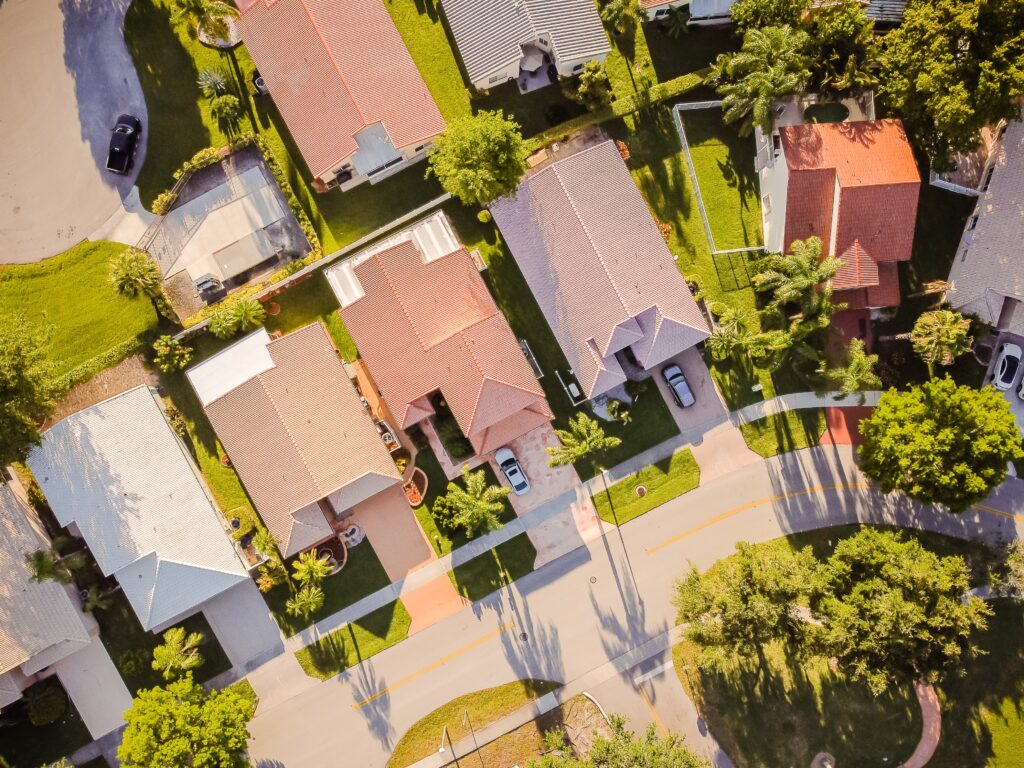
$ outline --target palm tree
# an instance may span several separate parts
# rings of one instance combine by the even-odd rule
[[[768,307],[774,311],[780,311],[787,305],[798,304],[802,313],[808,318],[816,316],[829,306],[831,291],[827,285],[844,263],[835,257],[821,258],[821,240],[815,236],[803,241],[794,241],[790,247],[791,253],[787,255],[772,254],[760,260],[754,268],[758,271],[751,278],[755,292],[771,292],[772,297]]]
[[[127,298],[135,298],[142,296],[149,298],[156,312],[176,324],[178,320],[164,293],[160,269],[156,262],[146,251],[135,248],[129,248],[111,259],[108,278],[118,294]]]
[[[555,429],[561,445],[547,448],[550,468],[571,464],[591,454],[595,454],[621,445],[621,439],[613,436],[607,436],[599,423],[580,410],[569,422],[569,430]]]
[[[205,662],[199,651],[199,647],[204,640],[204,634],[196,632],[186,635],[184,628],[180,627],[175,627],[166,631],[163,635],[164,643],[154,648],[153,655],[152,668],[161,673],[164,679],[170,681],[201,666]]]
[[[600,7],[600,17],[604,24],[618,36],[628,36],[635,32],[636,28],[646,20],[646,14],[640,4],[639,0],[605,0]]]
[[[739,349],[743,349],[750,339],[751,332],[747,324],[751,313],[732,306],[717,304],[711,308],[718,317],[718,322],[707,344],[713,358],[720,361],[726,359]]]
[[[914,350],[927,365],[930,378],[933,374],[935,364],[946,366],[952,365],[955,359],[970,350],[974,338],[969,334],[971,321],[960,313],[950,310],[937,310],[923,313],[916,321],[910,336]]]
[[[109,610],[112,606],[113,602],[112,597],[120,588],[119,586],[106,590],[102,589],[99,584],[93,584],[88,587],[86,591],[83,607],[83,612],[93,612],[96,610]]]
[[[308,551],[300,554],[297,561],[293,564],[294,578],[302,584],[318,585],[332,572],[332,567],[328,559],[313,551]]]
[[[755,125],[769,134],[774,126],[776,100],[784,96],[799,92],[804,88],[810,77],[808,59],[804,52],[809,44],[806,32],[783,26],[749,29],[745,34],[741,51],[730,54],[721,54],[715,62],[709,82],[717,87],[723,98],[723,116],[726,122],[740,122],[739,135],[750,135]]]
[[[323,590],[318,585],[306,584],[295,595],[286,602],[286,611],[293,616],[300,616],[308,621],[312,615],[321,609],[324,605],[325,597]]]
[[[227,40],[230,34],[228,20],[239,16],[238,10],[231,4],[222,0],[174,0],[175,10],[172,16],[172,21],[187,21],[189,25],[189,33],[194,36],[200,30],[210,37],[222,40]]]
[[[690,12],[688,6],[672,6],[669,10],[668,14],[663,23],[663,27],[669,36],[674,39],[689,33],[689,26]]]
[[[230,316],[236,331],[248,331],[264,325],[266,319],[266,311],[262,304],[256,299],[251,297],[247,297],[234,300],[230,306]]]
[[[81,568],[86,564],[86,555],[84,550],[77,550],[66,555],[60,555],[60,550],[72,543],[71,538],[64,536],[58,536],[53,541],[49,549],[39,549],[25,555],[25,561],[31,573],[31,580],[38,583],[43,581],[52,580],[62,584],[69,584],[72,580],[72,572]]]
[[[878,362],[878,355],[867,355],[864,341],[859,338],[853,338],[850,342],[846,351],[846,365],[833,368],[822,367],[821,372],[838,385],[842,395],[847,396],[855,393],[859,394],[859,401],[862,406],[865,401],[864,391],[879,389],[882,385],[881,378],[873,371]]]
[[[480,530],[489,531],[500,526],[499,516],[505,509],[504,499],[509,495],[511,489],[503,486],[488,484],[484,470],[470,472],[467,466],[463,466],[462,479],[464,487],[454,482],[450,482],[447,487],[446,501],[452,512],[452,521],[455,526],[463,528],[470,537]]]

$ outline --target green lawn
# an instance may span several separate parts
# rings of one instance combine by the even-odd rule
[[[16,768],[33,768],[56,761],[90,742],[91,736],[69,697],[67,701],[67,711],[60,719],[49,725],[35,726],[29,721],[27,701],[23,698],[4,709],[0,729],[0,765]],[[37,683],[25,693],[31,695],[33,689],[55,686],[64,692],[57,678],[53,678]]]
[[[402,602],[398,600],[380,608],[345,626],[323,637],[314,643],[295,653],[301,667],[311,677],[326,680],[404,640],[408,635],[411,619]]]
[[[9,318],[22,313],[28,321],[48,330],[50,335],[47,358],[53,366],[53,376],[62,376],[78,366],[121,345],[150,336],[157,323],[157,317],[148,299],[128,299],[118,296],[108,281],[109,261],[126,247],[118,243],[85,241],[58,255],[35,264],[0,266],[0,318]]]
[[[566,98],[563,94],[560,85],[556,83],[527,94],[520,94],[516,82],[511,81],[490,89],[486,95],[482,95],[473,100],[473,112],[500,109],[519,123],[523,135],[528,138],[561,123],[587,113],[585,107]]]
[[[431,511],[434,502],[438,497],[446,494],[449,481],[442,470],[433,451],[428,449],[417,452],[415,465],[425,472],[428,478],[427,490],[422,504],[415,508],[413,512],[431,545],[439,556],[445,555],[476,537],[467,537],[463,529],[453,530],[438,524]],[[498,519],[503,524],[515,519],[516,515],[510,504],[506,499],[503,512]],[[498,485],[499,483],[489,464],[485,464],[478,468],[484,471],[489,484]]]
[[[268,316],[265,325],[269,332],[279,331],[287,333],[318,321],[324,324],[332,338],[336,347],[345,359],[351,361],[358,358],[358,351],[339,314],[339,304],[335,295],[322,271],[316,271],[307,279],[290,287],[271,300],[279,304],[281,311],[276,317]]]
[[[404,768],[436,752],[441,732],[447,725],[449,734],[455,743],[470,734],[463,720],[464,713],[468,712],[473,727],[477,730],[484,728],[532,701],[560,687],[559,683],[542,680],[528,679],[486,689],[461,696],[440,707],[421,719],[404,734],[396,745],[387,764],[387,768]]]
[[[308,620],[288,614],[285,605],[292,594],[287,584],[278,585],[264,595],[272,615],[286,636],[291,636],[322,619],[389,585],[390,580],[368,540],[364,540],[361,544],[349,550],[347,563],[340,572],[325,579],[321,586],[325,594],[325,605]],[[290,573],[292,562],[297,558],[290,558],[286,563]]]
[[[673,39],[657,21],[643,26],[648,47],[659,82],[665,82],[684,74],[698,71],[712,65],[718,54],[738,49],[739,41],[732,29],[710,28],[690,28],[689,33]],[[686,100],[699,100],[692,93]],[[712,93],[708,98],[718,98]]]
[[[738,765],[754,768],[808,765],[815,754],[826,750],[836,757],[836,765],[865,766],[897,765],[911,754],[920,734],[920,711],[910,685],[876,698],[864,686],[830,670],[826,660],[812,657],[809,662],[787,657],[780,646],[768,648],[769,668],[761,677],[752,663],[732,665],[722,673],[700,672],[695,662],[698,649],[687,641],[674,648],[676,671],[711,730]],[[1001,609],[981,644],[995,652],[966,666],[966,679],[953,674],[944,686],[943,742],[930,766],[956,767],[1009,766],[1014,763],[977,759],[987,744],[990,726],[994,741],[1005,738],[1006,756],[1013,755],[1012,741],[1020,738],[1018,714],[1008,724],[979,708],[979,698],[1001,707],[1007,699],[1020,703],[1024,660],[1020,639],[1021,609],[1016,607],[1009,616]],[[976,566],[972,583],[982,583],[988,579],[979,567],[990,558],[983,544],[909,531],[905,533],[942,556],[960,555]],[[801,548],[809,545],[820,559],[828,556],[840,540],[854,534],[860,526],[843,526],[777,539],[770,546]],[[966,713],[958,713],[962,703]]]
[[[615,98],[625,98],[657,83],[658,77],[648,47],[643,27],[639,27],[631,35],[623,37],[609,35],[612,49],[605,60],[605,67]]]
[[[448,575],[458,592],[472,602],[480,600],[503,586],[532,572],[537,553],[527,534],[522,533],[479,556],[461,565],[455,567]]]
[[[443,207],[451,219],[463,243],[470,249],[478,248],[489,267],[483,275],[489,289],[517,337],[526,339],[544,375],[540,381],[555,416],[555,427],[564,428],[579,408],[573,406],[555,374],[556,370],[566,374],[569,366],[515,261],[509,253],[493,224],[482,224],[475,218],[475,212],[452,200]],[[575,465],[581,477],[586,479],[598,474],[600,466],[611,467],[678,434],[678,430],[667,406],[652,382],[640,382],[637,400],[629,409],[632,419],[631,424],[603,423],[606,433],[623,439],[622,445],[599,456],[586,457]]]
[[[770,416],[739,426],[744,438],[750,449],[766,458],[782,453],[818,445],[826,425],[824,409],[803,409]]]
[[[606,490],[599,491],[592,497],[598,513],[603,520],[612,524],[621,525],[697,487],[700,481],[700,471],[690,449],[673,454],[669,459],[647,467],[613,484]],[[645,495],[639,497],[635,491],[642,485],[646,490]]]

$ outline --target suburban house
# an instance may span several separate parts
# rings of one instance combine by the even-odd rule
[[[647,14],[648,20],[653,20],[665,18],[673,7],[679,7],[691,4],[684,0],[643,0],[642,5]]]
[[[258,69],[260,85],[269,91],[320,191],[335,188],[347,190],[367,180],[373,184],[426,156],[433,139],[446,128],[442,117],[383,3],[352,0],[240,0],[238,26],[247,48]]]
[[[837,302],[847,302],[850,310],[869,310],[900,304],[898,263],[911,258],[921,178],[901,121],[894,119],[822,123],[804,123],[807,105],[794,99],[781,106],[775,132],[769,137],[755,131],[765,245],[770,252],[785,252],[794,241],[816,236],[822,240],[822,257],[835,256],[845,263],[831,282]],[[852,99],[838,105],[855,117],[864,114]]]
[[[383,501],[398,504],[409,515],[396,466],[358,396],[324,326],[316,323],[275,339],[262,328],[185,372],[242,482],[266,526],[277,541],[283,556],[288,557],[337,538],[357,508]]]
[[[50,544],[34,514],[0,476],[0,600],[0,711],[18,701],[29,687],[55,674],[95,739],[123,725],[122,712],[130,706],[131,698],[98,636],[98,626],[91,615],[83,612],[71,588],[53,581],[33,582],[25,557]]]
[[[690,17],[689,24],[695,26],[718,26],[732,23],[731,10],[734,0],[692,0],[689,4]]]
[[[594,3],[587,0],[442,0],[443,10],[470,83],[475,89],[484,90],[513,79],[520,80],[520,90],[524,92],[580,72],[589,60],[603,62],[610,50],[610,44]]]
[[[605,141],[538,169],[522,181],[515,195],[498,200],[490,207],[494,218],[567,359],[581,392],[566,384],[571,397],[594,398],[627,381],[627,368],[648,370],[710,336],[708,325],[614,143]]]
[[[447,408],[477,455],[488,454],[554,418],[536,376],[506,320],[486,288],[473,257],[459,243],[443,213],[438,213],[330,270],[327,276],[341,303],[341,315],[377,388],[400,429],[429,424],[440,408]]]
[[[233,545],[226,523],[209,494],[187,449],[170,426],[158,395],[144,384],[65,418],[45,432],[41,445],[32,451],[27,461],[59,522],[84,539],[103,573],[115,577],[146,631],[159,632],[201,610],[205,602],[249,578],[240,553]]]
[[[1021,262],[1021,251],[1024,246],[1024,123],[1016,121],[1009,124],[999,143],[991,153],[982,188],[975,210],[968,220],[949,275],[950,286],[945,299],[957,310],[976,315],[985,323],[999,330],[1008,330],[1020,334],[1024,333],[1024,269]]]

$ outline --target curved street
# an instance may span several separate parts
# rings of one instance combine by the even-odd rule
[[[1024,529],[1024,482],[1010,477],[986,502],[957,517],[872,488],[858,470],[850,446],[821,446],[751,464],[712,481],[542,567],[507,588],[328,681],[295,688],[273,686],[275,664],[295,663],[288,653],[260,668],[261,703],[251,727],[251,754],[260,767],[312,768],[336,763],[339,755],[358,756],[358,765],[384,766],[395,742],[417,720],[453,697],[520,678],[547,678],[578,687],[601,685],[670,646],[675,618],[671,603],[673,582],[691,562],[702,570],[733,551],[737,540],[758,542],[805,530],[859,522],[918,528],[958,537],[978,537],[991,541],[1014,538]],[[671,723],[721,767],[729,764],[692,710]]]

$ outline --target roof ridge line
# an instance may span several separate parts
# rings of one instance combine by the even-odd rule
[[[276,402],[263,380],[262,372],[255,377],[258,381],[267,398],[275,412],[289,441],[299,458],[314,487],[320,492],[320,487],[295,439]],[[309,505],[305,504],[289,512],[288,516],[293,519],[292,516],[294,512]],[[310,503],[315,503],[318,499]]]
[[[409,327],[419,343],[420,347],[423,352],[429,351],[419,331],[398,292],[384,261],[380,258],[381,254],[397,249],[406,242],[410,243],[413,249],[422,257],[422,253],[412,240],[398,243],[375,254],[371,258],[378,266],[387,284]]]
[[[358,101],[354,96],[345,76],[341,70],[316,21],[305,0],[298,0],[302,6],[308,18],[316,35],[320,41],[340,80],[344,88],[351,98],[354,106],[364,128],[369,124],[364,114]]]

